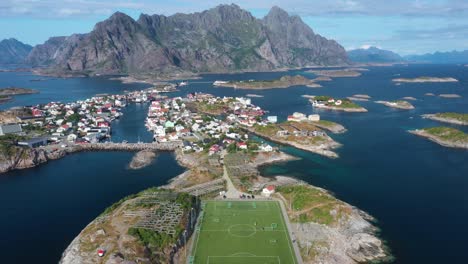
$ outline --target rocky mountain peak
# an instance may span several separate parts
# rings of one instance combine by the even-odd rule
[[[25,58],[31,50],[32,46],[23,43],[14,38],[5,39],[0,42],[0,64],[18,64],[23,62]]]
[[[333,65],[347,63],[346,53],[341,45],[317,35],[297,16],[289,16],[287,12],[278,7],[273,7],[265,18],[257,19],[249,12],[234,4],[229,5],[220,5],[202,12],[187,14],[178,13],[170,16],[141,14],[137,21],[123,13],[117,12],[107,19],[97,24],[92,32],[62,41],[60,48],[49,46],[37,61],[44,62],[53,61],[53,66],[72,71],[102,73],[128,73],[137,72],[141,73],[156,72],[226,72],[239,70],[264,71],[280,67],[300,67],[312,65]]]

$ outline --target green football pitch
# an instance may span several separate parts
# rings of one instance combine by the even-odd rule
[[[191,260],[188,262],[199,264],[267,264],[288,263],[293,264],[297,263],[292,244],[281,211],[280,205],[275,201],[258,201],[249,200],[245,201],[207,201],[204,205],[201,217],[201,226],[196,233]]]

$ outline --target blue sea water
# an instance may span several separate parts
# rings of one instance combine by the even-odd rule
[[[314,77],[304,71],[207,75],[199,80],[194,80],[173,95],[184,95],[191,92],[207,92],[222,96],[240,96],[250,93],[261,94],[264,98],[252,98],[253,102],[283,119],[292,112],[319,113],[323,119],[339,122],[347,128],[348,133],[332,136],[344,146],[337,151],[341,158],[330,159],[284,146],[283,151],[299,156],[301,160],[264,167],[261,172],[265,175],[290,175],[331,191],[339,198],[368,212],[376,218],[383,238],[387,240],[397,263],[465,263],[468,258],[468,228],[465,223],[468,216],[468,151],[443,147],[434,143],[407,133],[408,129],[442,125],[433,121],[422,119],[421,114],[447,111],[468,112],[468,68],[456,65],[400,65],[389,67],[372,67],[359,78],[336,78],[330,82],[323,82],[323,88],[310,88],[299,86],[287,89],[275,89],[256,91],[215,88],[210,84],[215,80],[273,79],[286,74],[299,74]],[[61,253],[82,228],[106,207],[124,196],[155,185],[161,185],[184,170],[175,163],[170,153],[163,153],[153,165],[142,170],[132,171],[125,168],[132,157],[131,153],[113,152],[109,153],[83,153],[72,155],[36,168],[10,172],[0,176],[0,250],[2,261],[9,263],[52,263],[58,261]],[[141,84],[125,84],[102,77],[96,78],[57,79],[39,82],[29,82],[38,77],[25,73],[0,73],[0,87],[17,86],[39,89],[41,94],[18,96],[11,102],[0,107],[4,109],[16,105],[28,105],[53,101],[71,101],[84,98],[100,93],[116,93],[148,87]],[[314,110],[302,94],[344,97],[359,93],[371,96],[371,102],[359,102],[370,111],[366,113],[343,113]],[[149,141],[152,136],[143,129],[147,105],[131,105],[124,110],[124,116],[114,124],[113,140]],[[431,83],[394,85],[391,78],[420,76],[453,77],[459,79],[459,83]],[[391,109],[372,101],[397,99],[411,95],[419,100],[412,102],[416,109],[408,111]],[[463,98],[448,99],[423,95],[429,93],[459,93]],[[467,127],[454,126],[467,132]]]

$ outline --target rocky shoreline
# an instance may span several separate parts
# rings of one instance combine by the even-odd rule
[[[419,129],[415,130],[409,130],[408,132],[415,135],[426,138],[440,145],[445,147],[456,148],[468,149],[468,142],[464,142],[450,141],[429,133],[423,130]]]
[[[307,71],[307,72],[315,74],[319,76],[335,78],[336,77],[357,77],[361,76],[361,73],[357,70],[362,70],[360,69],[346,69],[342,70],[311,70]]]
[[[336,111],[340,111],[352,113],[363,113],[368,112],[368,110],[362,107],[356,108],[346,108],[335,106],[320,105],[316,105],[313,107],[323,109]]]
[[[120,144],[98,143],[96,144],[70,145],[64,148],[59,148],[51,149],[51,147],[25,148],[15,148],[19,151],[15,155],[8,157],[3,157],[0,161],[0,174],[3,173],[14,170],[25,169],[35,167],[52,160],[54,160],[62,158],[69,154],[87,151],[111,151],[146,152],[167,151],[173,151],[176,147],[180,146],[178,143],[161,145],[157,145],[153,143],[131,144]],[[145,158],[144,164],[140,164],[144,167],[150,164],[148,153],[140,155],[146,155],[148,159]],[[137,161],[134,166],[138,167]]]
[[[411,104],[409,102],[400,100],[401,101],[376,101],[376,103],[382,104],[389,107],[394,108],[406,110],[410,110],[414,109],[414,106]]]
[[[0,96],[13,96],[17,95],[34,94],[39,93],[39,91],[34,89],[17,87],[8,87],[4,88],[0,88]]]
[[[18,151],[13,155],[9,157],[3,157],[0,161],[0,174],[13,170],[22,169],[32,168],[52,160],[60,159],[68,154],[68,151],[65,150],[47,151],[41,148],[31,149],[26,149],[18,148]]]
[[[428,83],[433,82],[437,83],[448,82],[458,82],[458,80],[454,78],[450,77],[441,78],[439,77],[418,77],[416,78],[398,78],[392,79],[393,82],[402,83]]]
[[[253,129],[246,129],[250,132],[258,136],[279,144],[292,146],[298,149],[314,153],[325,156],[329,158],[337,158],[340,156],[335,152],[334,152],[329,149],[333,149],[341,147],[342,145],[334,140],[327,136],[328,140],[326,143],[321,143],[320,145],[316,146],[308,146],[301,144],[295,142],[277,139],[257,132]]]
[[[281,79],[271,80],[259,80],[239,81],[219,82],[214,84],[215,86],[220,87],[228,87],[236,89],[247,89],[258,90],[273,89],[288,88],[293,86],[304,85],[308,87],[315,88],[323,87],[321,85],[314,82],[314,81],[304,77],[300,75],[292,76],[287,75],[280,78]]]
[[[434,120],[436,121],[448,123],[458,125],[468,125],[468,122],[466,121],[459,120],[452,118],[444,117],[440,117],[436,115],[438,114],[425,114],[421,116],[423,117],[421,118]]]
[[[329,121],[325,121],[321,120],[323,121],[311,121],[314,125],[318,127],[331,132],[335,134],[338,134],[345,133],[347,130],[343,125]]]

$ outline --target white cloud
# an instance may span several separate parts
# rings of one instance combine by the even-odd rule
[[[268,10],[273,4],[284,8],[288,11],[302,15],[345,15],[408,16],[468,16],[468,0],[447,0],[443,1],[423,0],[330,0],[326,1],[310,0],[258,0],[254,1],[248,0],[230,0],[246,9]],[[180,0],[176,1],[154,0],[131,0],[127,1],[121,0],[64,0],[60,1],[52,0],[0,0],[0,16],[18,16],[26,14],[38,17],[88,16],[96,14],[95,10],[109,10],[116,11],[121,9],[130,10],[137,12],[171,14],[178,12],[191,12],[204,10],[230,1],[220,0]]]

